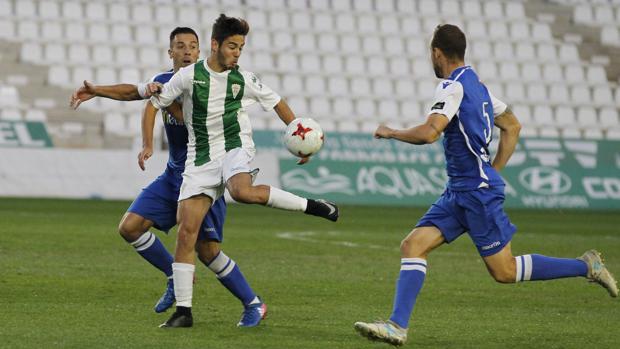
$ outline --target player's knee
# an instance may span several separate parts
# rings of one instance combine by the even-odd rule
[[[254,192],[253,187],[249,186],[245,187],[235,186],[231,191],[229,188],[229,193],[234,200],[241,203],[246,203],[250,204],[259,202]]]
[[[202,261],[208,263],[214,259],[220,252],[219,243],[212,241],[200,241],[196,247],[199,257]]]
[[[137,240],[142,234],[143,232],[138,229],[140,227],[138,227],[124,219],[119,223],[118,230],[119,234],[128,242],[132,242]]]
[[[425,257],[429,251],[429,249],[425,242],[424,238],[419,234],[417,234],[415,229],[408,235],[402,240],[400,246],[401,256],[406,257],[410,257],[414,258],[419,257]]]

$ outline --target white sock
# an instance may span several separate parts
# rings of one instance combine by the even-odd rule
[[[192,305],[193,279],[195,267],[193,264],[181,263],[173,263],[172,266],[173,272],[174,288],[176,299],[176,306],[191,307]]]
[[[293,211],[305,211],[307,206],[307,199],[303,198],[291,193],[274,187],[270,187],[270,193],[267,205],[268,206],[281,209]]]

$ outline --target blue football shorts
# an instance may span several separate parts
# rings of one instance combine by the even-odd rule
[[[176,217],[180,184],[182,180],[180,176],[175,176],[167,171],[145,187],[130,206],[127,211],[141,216],[153,222],[153,226],[157,229],[167,233],[171,228],[177,224]],[[223,241],[223,226],[226,214],[227,207],[223,196],[213,203],[201,226],[198,238],[200,240],[207,240],[221,242]]]
[[[503,204],[505,199],[503,187],[485,188],[469,191],[454,191],[447,189],[418,222],[416,227],[435,226],[440,230],[448,244],[467,231],[481,256],[490,256],[497,253],[509,243],[516,230],[516,226],[512,224],[503,209]]]

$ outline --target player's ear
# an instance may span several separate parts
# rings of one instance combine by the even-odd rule
[[[168,52],[167,50],[170,59],[174,58],[173,57],[172,49],[168,49]]]
[[[219,48],[219,44],[216,39],[211,39],[211,51],[213,51],[217,52],[217,51]]]

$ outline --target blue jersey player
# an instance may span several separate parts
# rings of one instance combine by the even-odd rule
[[[457,26],[447,24],[436,27],[431,44],[432,61],[436,76],[442,80],[436,88],[434,101],[425,124],[407,130],[395,130],[380,125],[375,132],[375,138],[393,139],[414,144],[428,144],[438,140],[442,131],[447,171],[449,179],[445,191],[420,220],[414,229],[401,243],[401,266],[395,294],[393,310],[388,320],[369,323],[358,322],[353,326],[363,337],[396,345],[405,344],[410,316],[426,275],[428,253],[445,243],[450,243],[465,232],[469,234],[492,277],[501,284],[582,276],[601,284],[613,298],[619,294],[615,280],[603,264],[599,252],[591,250],[574,259],[555,258],[534,254],[513,257],[510,243],[516,228],[503,210],[504,194],[504,183],[498,172],[505,166],[516,146],[520,127],[518,120],[506,105],[494,97],[480,81],[474,70],[464,64],[466,42],[465,35]],[[491,162],[489,150],[494,125],[500,129],[499,145],[496,156]]]
[[[163,111],[164,125],[169,145],[169,158],[165,172],[145,188],[129,207],[119,226],[120,235],[145,259],[168,277],[167,289],[155,307],[155,312],[163,312],[172,306],[175,300],[175,292],[172,280],[172,268],[173,258],[157,237],[148,230],[152,227],[166,232],[176,224],[177,204],[187,152],[188,133],[185,126],[174,119],[168,111]],[[223,225],[226,212],[226,204],[223,197],[215,202],[203,221],[198,242],[196,246],[200,260],[215,273],[218,279],[244,306],[244,312],[238,326],[245,327],[257,326],[266,315],[267,307],[254,293],[236,263],[220,250],[220,244],[223,239]],[[171,31],[169,55],[173,62],[173,69],[156,75],[149,83],[136,86],[126,84],[107,86],[96,86],[87,82],[73,94],[71,104],[75,109],[80,103],[96,96],[122,100],[134,100],[147,98],[158,91],[180,68],[196,62],[199,55],[199,44],[197,35],[191,28],[179,27]],[[144,148],[138,156],[140,168],[144,169],[144,163],[153,153],[153,130],[157,109],[147,102],[144,109],[142,123]]]

